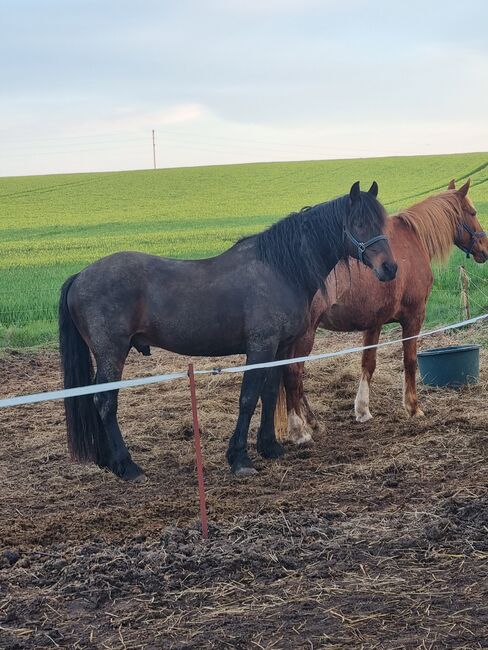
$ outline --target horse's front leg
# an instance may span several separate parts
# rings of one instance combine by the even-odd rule
[[[416,380],[417,358],[417,338],[403,342],[404,369],[403,394],[403,403],[406,413],[412,417],[425,415],[419,407],[417,399]],[[415,336],[420,332],[421,326],[423,319],[418,317],[410,321],[402,322],[402,326],[403,338]]]
[[[229,442],[227,457],[232,473],[239,475],[248,475],[257,473],[248,455],[247,448],[247,439],[250,422],[263,389],[268,370],[262,369],[245,371],[241,387],[239,406],[239,414],[236,428]],[[266,362],[275,359],[275,349],[268,353],[248,354],[246,363],[249,364]]]
[[[354,405],[356,418],[357,421],[362,423],[372,419],[369,407],[370,385],[372,377],[376,367],[377,347],[363,351],[362,360],[362,373]],[[366,331],[363,336],[363,346],[377,345],[381,331],[381,326],[374,329]]]
[[[257,450],[264,458],[277,458],[284,454],[284,447],[276,440],[275,429],[275,410],[282,377],[282,367],[275,367],[268,370],[266,378],[261,395],[262,405],[261,424],[257,436]]]

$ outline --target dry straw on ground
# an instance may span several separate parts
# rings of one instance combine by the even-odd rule
[[[371,404],[375,420],[365,424],[355,424],[352,411],[359,361],[358,355],[309,365],[306,381],[309,397],[324,427],[310,448],[288,448],[284,458],[276,462],[262,461],[251,448],[261,473],[250,481],[231,478],[224,457],[227,441],[235,419],[239,376],[199,377],[197,386],[202,429],[211,538],[203,543],[198,531],[198,509],[188,390],[185,381],[120,393],[121,421],[135,458],[146,468],[150,480],[144,485],[126,485],[94,467],[73,465],[67,460],[62,405],[53,403],[0,411],[0,474],[2,478],[0,509],[0,648],[9,648],[244,648],[485,648],[488,635],[488,438],[486,409],[488,353],[483,352],[480,384],[457,391],[420,388],[426,418],[408,421],[401,408],[401,359],[398,347],[380,351]],[[58,387],[59,379],[55,352],[7,355],[0,359],[0,393],[4,395]],[[158,351],[148,360],[133,355],[127,369],[127,377],[184,368],[184,359]],[[358,342],[358,335],[327,335],[319,339],[316,350],[337,349]],[[487,329],[478,327],[467,333],[422,342],[423,347],[486,336]],[[214,360],[197,360],[198,367],[216,365]]]

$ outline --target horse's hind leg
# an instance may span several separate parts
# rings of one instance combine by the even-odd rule
[[[273,367],[268,370],[266,378],[261,395],[262,403],[261,424],[257,436],[257,450],[264,458],[277,458],[284,454],[284,447],[277,441],[275,433],[275,423],[274,419],[277,400],[281,382],[282,372],[282,367]]]
[[[303,392],[302,399],[302,406],[305,412],[305,416],[309,426],[315,431],[319,430],[319,424],[316,415],[314,411],[309,404],[307,396]]]
[[[366,422],[372,418],[369,408],[370,383],[376,367],[377,348],[368,349],[363,351],[362,360],[362,373],[354,405],[356,418],[357,422]],[[381,326],[365,332],[363,338],[363,346],[377,345],[381,331]]]
[[[123,439],[117,420],[118,390],[94,394],[94,402],[104,426],[106,437],[103,453],[103,459],[98,465],[106,467],[123,480],[143,480],[144,474],[140,467],[134,463]],[[127,351],[118,355],[109,356],[105,354],[96,356],[97,367],[96,378],[96,384],[118,381],[121,379],[123,367]]]

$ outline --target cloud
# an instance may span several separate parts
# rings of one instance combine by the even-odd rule
[[[159,124],[166,124],[164,125],[194,121],[203,116],[205,112],[205,108],[199,104],[183,104],[171,108],[165,111],[158,116],[156,118]]]
[[[410,0],[408,4],[373,0],[189,0],[167,4],[158,0],[107,0],[102,3],[91,0],[44,0],[27,0],[15,3],[0,3],[0,22],[4,28],[0,45],[0,75],[2,79],[0,110],[0,174],[128,168],[152,164],[152,128],[161,143],[160,166],[309,157],[325,157],[487,149],[488,66],[486,30],[488,3],[484,0],[465,0],[463,5],[464,29],[455,0],[427,3],[423,0]]]
[[[114,109],[112,113],[104,119],[92,120],[76,124],[76,135],[100,133],[105,134],[122,132],[126,133],[137,132],[164,126],[196,122],[208,114],[206,107],[197,103],[187,103],[185,104],[177,104],[158,111],[145,112],[133,107],[122,107]]]

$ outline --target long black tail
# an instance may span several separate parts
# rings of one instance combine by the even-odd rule
[[[105,432],[99,415],[94,403],[93,395],[88,395],[64,399],[67,427],[68,445],[72,458],[82,461],[94,461],[99,464],[103,463],[103,449],[105,438]],[[93,382],[93,367],[89,349],[80,334],[73,320],[69,311],[67,300],[69,290],[77,275],[72,275],[62,286],[59,304],[59,341],[61,361],[61,367],[64,378],[64,388],[71,388],[87,385]]]

